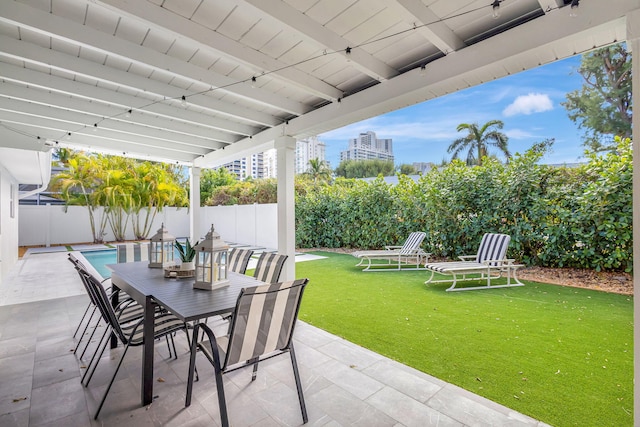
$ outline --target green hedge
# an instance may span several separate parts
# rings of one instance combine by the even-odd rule
[[[481,166],[469,167],[458,161],[422,176],[417,183],[401,175],[399,184],[391,186],[380,178],[370,183],[356,180],[339,179],[332,185],[298,184],[296,194],[296,242],[299,247],[360,248],[379,248],[387,244],[400,244],[411,231],[421,230],[427,233],[425,248],[436,255],[453,258],[461,254],[474,253],[484,232],[499,232],[509,234],[513,238],[508,255],[528,265],[568,267],[632,271],[632,160],[631,141],[617,139],[618,151],[603,155],[587,154],[588,163],[577,168],[555,167],[537,164],[547,148],[542,144],[521,155],[517,155],[506,165],[490,159]]]

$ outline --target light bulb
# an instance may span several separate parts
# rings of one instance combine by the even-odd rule
[[[579,6],[579,0],[572,0],[570,8],[570,11],[569,16],[574,18],[578,16]]]
[[[500,0],[495,0],[492,4],[492,15],[494,19],[495,19],[499,18],[500,14]]]
[[[181,105],[184,107],[188,106],[187,105],[186,96],[184,95],[182,95],[181,100]]]

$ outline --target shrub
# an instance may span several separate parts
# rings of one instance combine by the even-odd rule
[[[559,266],[631,271],[632,265],[632,160],[631,141],[617,138],[617,152],[604,155],[587,153],[588,163],[578,168],[554,167],[537,164],[552,142],[540,143],[522,155],[517,155],[506,165],[488,158],[481,166],[469,167],[458,160],[441,169],[435,169],[421,177],[417,183],[400,174],[398,184],[392,187],[379,178],[369,183],[357,180],[338,179],[333,186],[299,184],[296,188],[296,242],[299,247],[377,248],[402,242],[411,231],[426,231],[425,249],[438,256],[453,258],[461,254],[474,253],[484,232],[499,232],[509,234],[512,238],[508,255],[528,265]]]
[[[632,271],[632,153],[630,140],[617,138],[617,152],[608,154],[587,153],[588,163],[578,168],[544,166],[537,164],[552,142],[544,141],[523,154],[516,154],[507,165],[489,157],[481,166],[469,167],[459,160],[439,169],[433,169],[416,182],[404,175],[398,175],[399,183],[391,186],[380,177],[371,182],[354,179],[337,178],[333,184],[301,177],[296,178],[296,243],[298,247],[363,248],[381,248],[385,245],[402,243],[410,232],[422,230],[428,234],[424,244],[426,250],[438,256],[454,258],[462,254],[474,254],[484,232],[508,233],[512,238],[508,255],[527,265],[570,267]],[[214,189],[208,204],[275,203],[277,194],[275,179],[235,183]]]

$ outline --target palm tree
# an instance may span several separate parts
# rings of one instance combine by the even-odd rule
[[[469,133],[461,138],[456,139],[448,148],[448,153],[453,153],[452,159],[456,159],[462,151],[468,150],[466,161],[467,165],[482,165],[482,158],[488,155],[488,147],[492,146],[497,148],[509,159],[511,156],[507,146],[508,137],[503,133],[499,131],[505,124],[499,120],[492,120],[479,127],[477,123],[470,124],[466,123],[459,124],[456,131],[460,132],[465,130]]]
[[[103,162],[103,172],[101,185],[95,190],[95,194],[98,201],[105,209],[111,230],[116,241],[124,241],[126,236],[126,231],[132,210],[133,206],[133,201],[132,194],[136,180],[132,173],[134,163],[131,159],[115,156],[101,156],[97,157]]]
[[[86,156],[80,152],[71,156],[68,160],[68,170],[60,173],[53,179],[53,188],[57,188],[61,189],[63,198],[66,202],[67,206],[72,205],[87,206],[94,243],[101,243],[104,241],[105,229],[107,225],[107,215],[103,211],[101,216],[100,205],[95,191],[101,184],[102,164],[93,157]]]
[[[331,170],[325,161],[317,158],[309,160],[309,167],[306,173],[311,178],[316,182],[320,180],[321,181],[326,181],[330,180],[331,176]]]
[[[176,172],[168,165],[144,162],[134,165],[135,181],[132,200],[133,228],[136,239],[146,239],[150,233],[154,218],[165,207],[170,205],[183,206],[187,204],[189,199],[185,188],[180,185]]]

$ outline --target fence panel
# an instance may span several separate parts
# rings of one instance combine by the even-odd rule
[[[19,205],[19,246],[58,245],[84,243],[93,241],[87,208],[78,206],[70,206],[65,210],[65,206],[39,205],[41,206]],[[223,240],[277,249],[277,204],[258,205],[210,206],[202,208],[201,223],[198,229],[202,231],[202,235],[195,238],[203,237],[213,224]],[[163,222],[168,231],[176,237],[185,237],[189,235],[189,209],[169,207],[156,215],[151,230],[152,236]],[[134,237],[130,221],[125,237],[131,241]],[[107,226],[105,241],[113,241],[113,235]],[[102,215],[101,208],[95,215]]]

